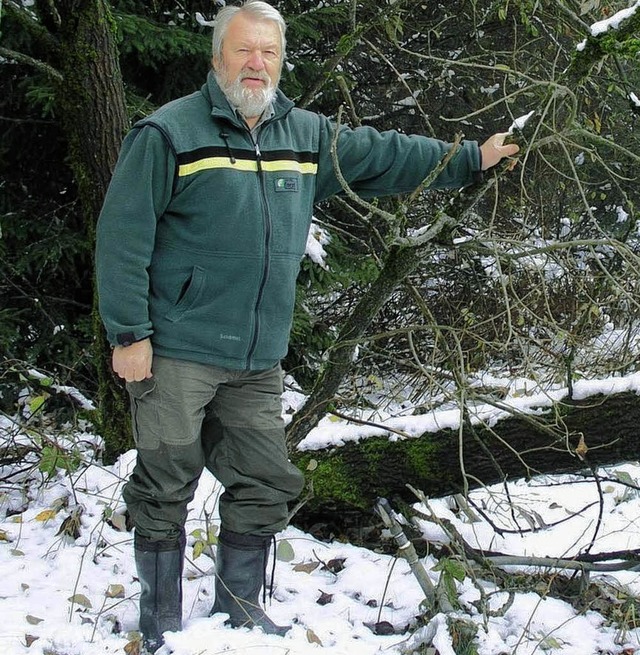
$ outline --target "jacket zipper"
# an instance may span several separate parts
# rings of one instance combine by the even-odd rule
[[[264,172],[262,167],[261,158],[261,153],[257,139],[253,141],[255,150],[259,181],[263,207],[264,235],[264,262],[260,284],[254,307],[254,326],[253,333],[247,356],[247,369],[251,369],[251,361],[256,349],[260,330],[259,308],[261,303],[270,269],[270,246],[272,226],[265,186]]]

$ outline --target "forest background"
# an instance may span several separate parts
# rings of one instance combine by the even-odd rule
[[[585,394],[585,388],[604,389],[597,381],[633,379],[640,348],[640,237],[638,218],[640,155],[640,2],[591,0],[455,0],[445,3],[408,0],[288,0],[274,3],[287,18],[289,47],[281,87],[297,104],[350,124],[420,133],[452,141],[463,137],[481,141],[497,131],[510,131],[522,148],[515,168],[501,167],[465,191],[431,192],[367,203],[350,193],[317,207],[308,251],[300,272],[284,402],[291,457],[307,472],[308,484],[294,520],[323,537],[345,533],[367,540],[372,505],[382,495],[416,516],[409,504],[414,497],[454,494],[461,517],[471,489],[546,471],[575,471],[593,488],[601,520],[605,509],[602,465],[640,458],[638,384],[610,384],[618,392]],[[95,224],[122,138],[133,123],[166,101],[200,88],[209,67],[211,26],[221,1],[2,0],[0,7],[0,417],[0,474],[4,499],[29,496],[15,490],[66,477],[90,461],[109,464],[132,447],[124,390],[109,369],[109,348],[95,310],[92,260]],[[485,553],[473,552],[443,523],[451,542],[439,565],[444,588],[434,606],[449,614],[463,562],[486,567]],[[640,551],[591,553],[592,542],[569,561],[550,563],[580,572],[578,597],[590,603],[588,570],[606,558],[637,567]],[[515,505],[505,484],[506,512],[531,524],[531,532],[549,527],[525,500]],[[621,624],[637,629],[640,606],[636,597],[602,607],[625,608]],[[67,506],[59,534],[72,540],[82,512]],[[194,536],[192,558],[215,544],[215,529]],[[105,513],[102,528],[127,531],[123,517]],[[525,582],[499,573],[491,564],[491,572],[504,588]],[[636,495],[639,483],[621,472],[616,482]],[[26,511],[6,503],[6,521]],[[451,625],[451,639],[464,632],[464,625]],[[456,652],[474,653],[469,639]],[[313,434],[323,434],[324,443],[310,443]],[[86,440],[87,425],[100,438]],[[46,516],[61,518],[62,506]]]
[[[304,400],[290,410],[289,450],[310,477],[309,507],[338,503],[363,508],[379,495],[402,495],[407,481],[439,495],[542,470],[569,470],[638,456],[636,394],[580,402],[572,396],[576,380],[625,375],[636,370],[639,332],[639,237],[638,224],[640,11],[629,2],[509,0],[447,2],[336,0],[274,2],[288,20],[288,52],[281,87],[299,105],[352,124],[421,133],[451,141],[461,138],[482,140],[497,131],[511,131],[522,148],[516,168],[492,171],[482,183],[460,192],[433,192],[366,203],[351,193],[317,207],[310,251],[322,254],[303,260],[290,351],[284,363],[291,384]],[[0,168],[0,411],[13,416],[29,387],[29,421],[38,413],[60,423],[89,419],[104,439],[100,456],[109,462],[131,446],[126,399],[109,368],[109,351],[95,308],[92,259],[95,223],[121,141],[131,124],[166,101],[200,88],[209,67],[211,26],[220,2],[66,0],[2,1],[0,19]],[[328,414],[332,420],[387,426],[385,435],[348,449],[328,449],[324,455],[301,453],[297,446]],[[425,415],[449,407],[460,416],[456,425],[416,440],[405,429],[388,427],[388,418]],[[524,396],[561,387],[567,391],[545,415],[504,405],[507,378]],[[70,454],[45,440],[32,446],[46,466],[68,466]],[[95,410],[69,405],[63,387],[70,384],[95,401]],[[477,420],[479,407],[497,407],[511,417],[498,426]]]

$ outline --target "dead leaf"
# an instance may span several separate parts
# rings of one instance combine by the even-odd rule
[[[375,624],[375,635],[392,635],[396,632],[392,624],[386,621],[382,621]]]
[[[63,535],[74,541],[80,537],[80,530],[81,522],[80,517],[82,512],[78,513],[79,514],[74,513],[64,519],[56,535]]]
[[[32,635],[28,634],[25,634],[25,638],[26,646],[29,647],[36,641],[40,638],[37,636]]]
[[[0,541],[9,542],[10,540],[9,536],[7,532],[3,530],[0,530]]]
[[[374,623],[365,623],[366,627],[367,627],[375,634],[381,636],[385,635],[386,636],[395,634],[395,630],[392,624],[386,621],[382,621]]]
[[[43,621],[44,621],[44,619],[31,615],[27,615],[26,618],[27,622],[32,625],[36,625]]]
[[[142,641],[141,637],[138,633],[136,637],[135,635],[124,647],[125,655],[140,655],[142,647]]]
[[[125,598],[125,589],[123,585],[119,584],[111,584],[108,588],[105,594],[106,597],[114,599],[117,598]]]
[[[589,449],[585,442],[584,435],[580,433],[580,438],[579,443],[575,450],[576,455],[583,461]]]
[[[322,647],[323,645],[321,641],[315,633],[314,631],[308,628],[306,632],[307,641],[310,643],[315,643],[321,646]]]
[[[69,601],[75,604],[79,605],[88,609],[92,608],[92,604],[86,596],[82,594],[76,594],[68,598]]]
[[[113,614],[109,614],[104,617],[105,621],[112,624],[111,634],[121,634],[122,630],[122,626],[117,616]]]
[[[335,558],[330,560],[325,564],[324,568],[335,574],[339,573],[341,571],[345,568],[344,563],[346,560],[346,558]]]
[[[21,557],[25,555],[26,554],[22,551],[18,549],[13,549],[10,551],[12,556]]]
[[[52,519],[57,515],[57,511],[53,509],[49,509],[43,511],[36,515],[35,520],[40,522],[44,522],[48,521]]]
[[[53,501],[52,505],[52,509],[57,512],[64,508],[69,507],[69,496],[65,495],[58,498]]]
[[[127,521],[125,515],[121,513],[114,513],[107,522],[116,530],[122,532],[127,532]]]
[[[332,602],[333,596],[333,595],[325,592],[321,590],[319,590],[321,595],[319,597],[316,601],[316,603],[322,606],[326,605]]]
[[[312,573],[314,570],[320,566],[320,562],[314,561],[315,562],[301,563],[297,564],[292,568],[296,572],[304,572],[308,574]]]

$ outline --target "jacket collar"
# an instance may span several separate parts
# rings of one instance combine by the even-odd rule
[[[245,127],[242,123],[219,86],[211,69],[207,76],[207,80],[200,90],[211,106],[211,115],[215,117],[221,117],[231,122],[238,127]],[[278,89],[276,92],[276,97],[273,103],[274,114],[271,120],[277,120],[283,117],[294,107],[294,103],[289,99]]]

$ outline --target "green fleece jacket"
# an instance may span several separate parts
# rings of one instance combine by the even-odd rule
[[[335,173],[330,150],[336,126],[324,116],[298,109],[280,91],[274,104],[275,114],[258,129],[256,138],[232,110],[211,73],[201,90],[164,106],[149,117],[137,123],[125,139],[98,223],[96,261],[100,311],[110,343],[125,345],[151,336],[155,354],[236,369],[263,369],[272,367],[286,354],[295,297],[295,286],[315,203],[343,191]],[[354,129],[342,126],[339,131],[337,150],[342,175],[356,193],[366,197],[412,192],[438,164],[451,146],[438,140],[363,127]],[[481,169],[480,152],[476,142],[466,142],[432,186],[439,188],[466,186]]]

